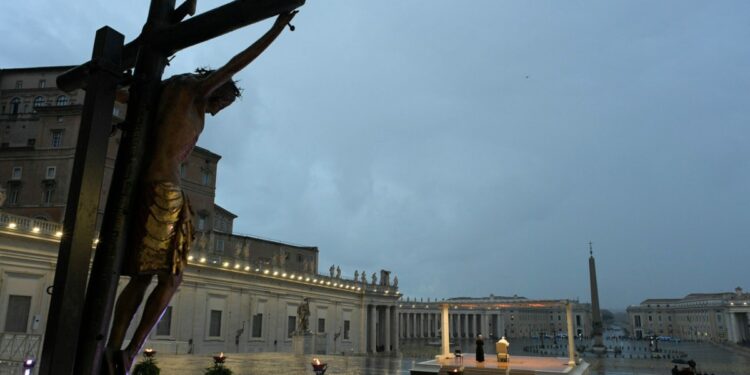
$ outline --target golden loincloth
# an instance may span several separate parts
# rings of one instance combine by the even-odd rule
[[[192,211],[187,198],[179,185],[169,182],[153,183],[143,196],[144,200],[134,223],[132,240],[131,244],[135,251],[131,252],[123,270],[124,275],[153,274],[166,271],[176,275],[181,274],[187,263],[188,254],[194,238],[194,231],[191,217]]]

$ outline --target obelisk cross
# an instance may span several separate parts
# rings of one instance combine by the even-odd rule
[[[58,78],[58,87],[67,91],[85,87],[87,92],[73,173],[64,229],[66,233],[61,242],[49,315],[45,334],[40,371],[41,375],[99,375],[105,341],[108,333],[133,206],[135,189],[143,169],[143,161],[148,159],[146,144],[158,102],[159,84],[169,56],[181,50],[245,26],[302,6],[306,0],[236,0],[184,21],[182,19],[195,11],[195,0],[188,0],[175,10],[175,0],[152,0],[142,34],[122,48],[122,36],[106,26],[98,32],[92,60],[65,73]],[[114,96],[121,73],[133,69],[126,118],[100,233],[100,239],[90,276],[88,270],[103,168],[109,133]]]

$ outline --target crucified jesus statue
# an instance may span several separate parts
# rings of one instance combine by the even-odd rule
[[[271,29],[249,47],[235,56],[224,66],[216,70],[199,69],[196,73],[177,75],[163,81],[149,146],[151,158],[146,163],[132,227],[128,243],[130,248],[123,266],[122,275],[130,276],[130,280],[118,298],[107,348],[108,365],[111,373],[127,374],[133,361],[153,327],[157,324],[181,282],[189,251],[194,238],[190,205],[180,185],[180,165],[187,159],[204,127],[205,112],[214,115],[233,102],[241,94],[231,77],[256,59],[279,35],[295,15],[295,11],[279,15]],[[122,348],[126,332],[155,274],[159,282],[146,300],[142,316],[128,345]]]

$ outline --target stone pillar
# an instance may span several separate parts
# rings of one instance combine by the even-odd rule
[[[391,319],[391,306],[384,306],[384,322],[383,326],[384,330],[384,352],[391,352],[391,345],[392,347],[391,338],[392,329],[391,324],[392,324]]]
[[[366,305],[363,300],[360,311],[359,328],[358,332],[359,344],[358,353],[367,353],[367,325],[368,309],[367,305]]]
[[[432,315],[432,333],[431,337],[435,337],[437,336],[438,328],[438,315],[434,313],[430,315]]]
[[[568,351],[569,357],[568,366],[576,366],[575,355],[575,347],[573,325],[573,321],[572,304],[569,300],[566,304],[567,332],[568,330]]]
[[[399,315],[398,310],[396,306],[392,306],[394,307],[391,307],[392,313],[395,320],[395,322],[392,322],[395,330],[398,327],[399,323]],[[392,335],[392,351],[398,353],[400,349],[399,348],[399,339],[398,335]]]
[[[416,337],[416,331],[417,333],[416,326],[416,317],[415,313],[411,312],[410,315],[411,328],[410,333],[411,337],[414,338]]]
[[[375,305],[368,305],[368,338],[369,346],[368,351],[375,353],[376,351],[376,335],[377,337],[376,329],[376,325],[375,323],[377,315],[377,311]]]
[[[403,323],[403,319],[401,319],[401,313],[398,313],[398,318],[399,316],[398,323],[398,338],[403,338],[404,328]]]
[[[469,337],[468,326],[469,314],[462,314],[461,317],[463,318],[462,323],[462,327],[463,331],[462,333],[462,337]]]
[[[442,325],[441,345],[443,358],[450,358],[450,352],[449,341],[451,332],[449,322],[450,315],[449,314],[449,307],[447,304],[443,304],[441,309]]]

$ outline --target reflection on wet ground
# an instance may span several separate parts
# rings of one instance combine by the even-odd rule
[[[284,374],[313,374],[311,363],[313,355],[300,356],[287,353],[246,353],[240,354],[224,353],[227,355],[226,366],[232,370],[235,375]],[[403,358],[389,357],[357,356],[322,356],[315,356],[328,365],[327,375],[347,374],[358,375],[385,375],[408,374],[416,361]],[[157,362],[162,374],[171,375],[202,375],[207,367],[211,366],[213,362],[210,355],[158,355]]]
[[[431,359],[439,352],[440,347],[427,345],[429,340],[408,340],[400,345],[403,352],[400,357],[374,356],[317,356],[324,362],[328,363],[327,375],[347,374],[356,375],[395,375],[408,374],[415,363]],[[724,347],[707,343],[680,342],[682,343],[661,343],[660,347],[665,350],[671,350],[684,352],[698,363],[697,369],[702,373],[710,373],[718,375],[743,375],[750,374],[750,355],[740,351],[729,350]],[[228,353],[227,366],[234,371],[234,375],[281,374],[313,374],[311,364],[313,355],[299,356],[288,353],[248,353],[238,354]],[[655,374],[669,374],[674,364],[668,359],[635,359],[616,357],[611,353],[607,356],[597,357],[588,354],[584,359],[591,364],[591,375]],[[200,375],[213,363],[210,355],[166,355],[158,354],[157,360],[163,374]],[[530,355],[523,352],[523,346],[538,344],[538,340],[511,339],[511,355]],[[465,339],[452,346],[461,346],[464,352],[474,352],[474,340]],[[623,340],[619,344],[640,348],[648,342]],[[495,352],[490,340],[486,340],[485,347],[489,355]]]

